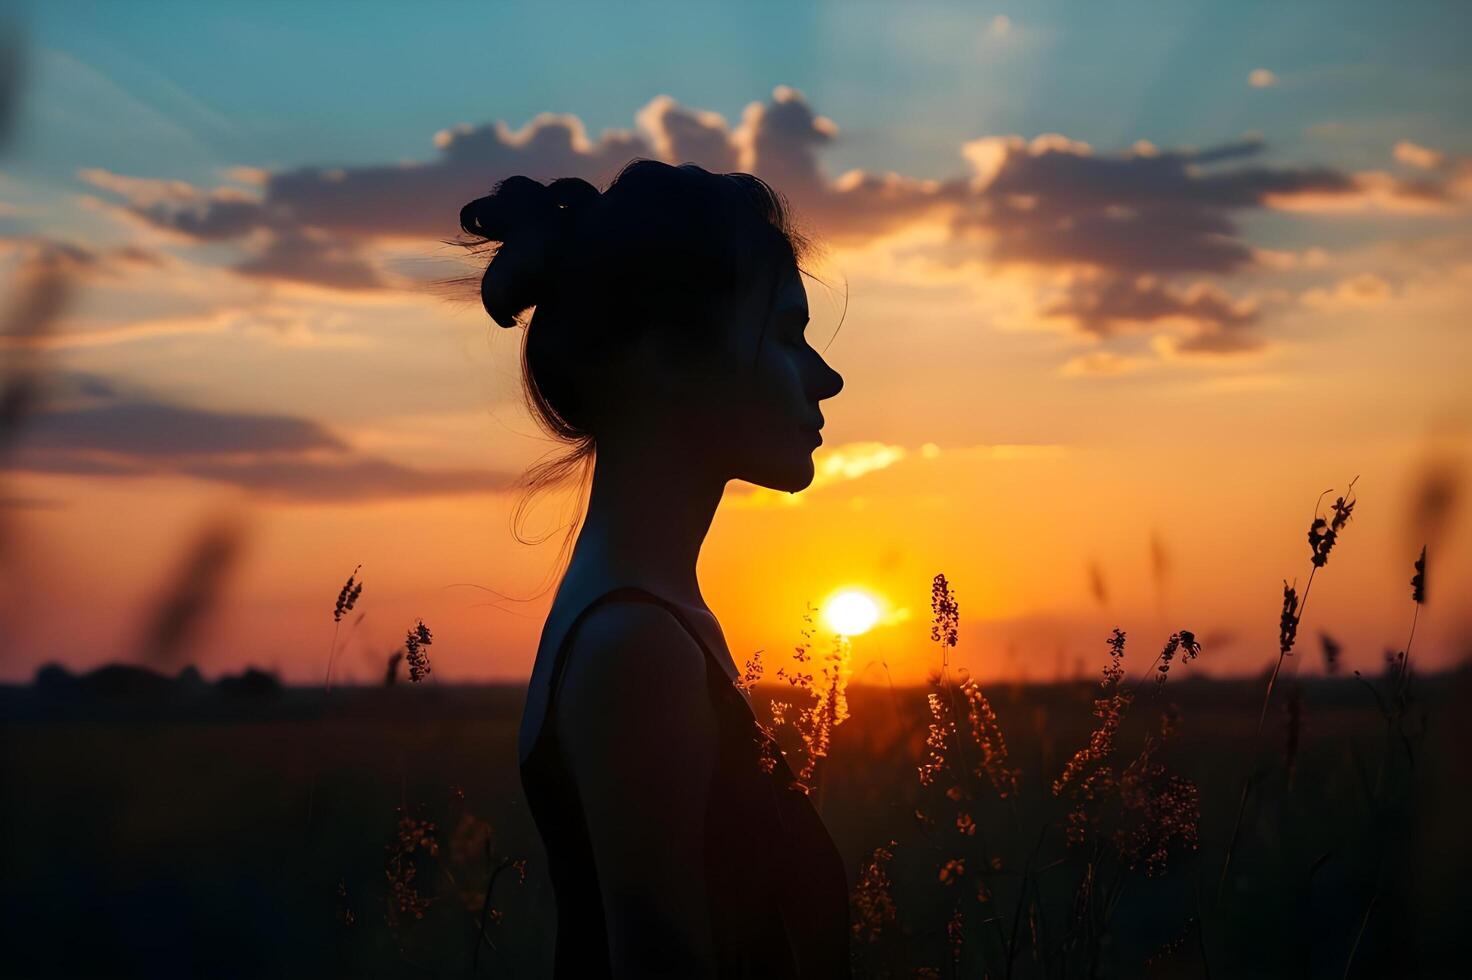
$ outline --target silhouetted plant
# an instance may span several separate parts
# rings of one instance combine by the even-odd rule
[[[426,648],[433,643],[431,632],[422,620],[418,620],[413,628],[407,631],[405,641],[406,657],[411,682],[418,683],[431,673],[431,666]]]

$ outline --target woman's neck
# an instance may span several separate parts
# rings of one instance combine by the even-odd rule
[[[698,454],[644,441],[634,444],[599,446],[586,515],[570,562],[581,570],[617,581],[643,584],[670,599],[705,609],[697,575],[698,556],[728,481],[712,477]]]

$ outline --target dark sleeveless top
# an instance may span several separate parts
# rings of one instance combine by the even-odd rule
[[[676,605],[644,589],[626,585],[599,595],[579,612],[556,650],[542,724],[520,766],[522,788],[546,850],[557,907],[554,979],[592,980],[611,976],[602,901],[593,854],[576,788],[561,759],[553,713],[571,636],[590,609],[607,600],[652,602],[666,608],[694,638],[706,656],[708,694],[717,720],[718,751],[706,809],[704,861],[711,926],[720,978],[850,978],[848,881],[843,860],[807,793],[791,787],[795,776],[773,743],[765,754],[776,761],[768,773],[760,765],[766,743],[748,701]]]

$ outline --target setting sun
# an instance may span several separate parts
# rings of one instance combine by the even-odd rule
[[[826,622],[836,633],[846,636],[855,636],[867,632],[877,621],[879,614],[877,604],[871,596],[861,590],[846,590],[836,594],[826,603],[823,612]]]

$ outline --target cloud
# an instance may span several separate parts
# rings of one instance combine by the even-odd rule
[[[297,282],[346,290],[367,290],[383,288],[385,283],[378,270],[359,250],[344,241],[309,228],[283,230],[271,235],[267,244],[254,256],[236,266],[236,270],[247,276]]]
[[[1068,446],[1057,444],[1029,443],[1018,444],[998,443],[994,444],[988,443],[948,447],[943,448],[933,443],[926,443],[921,448],[921,457],[929,459],[948,458],[979,459],[989,461],[1006,461],[1056,459],[1068,455],[1071,450]]]
[[[350,167],[304,167],[279,171],[232,167],[228,176],[255,189],[227,186],[205,191],[184,182],[120,175],[96,167],[79,171],[79,179],[125,200],[122,211],[138,220],[192,242],[242,241],[254,255],[236,268],[250,275],[312,282],[350,290],[381,288],[391,279],[373,264],[366,250],[375,239],[435,240],[459,234],[458,209],[502,178],[517,172],[545,180],[572,174],[603,185],[633,156],[692,162],[720,171],[742,169],[762,174],[787,194],[824,235],[837,239],[865,238],[906,221],[946,201],[936,182],[853,171],[831,182],[818,164],[817,150],[837,138],[837,125],[812,111],[799,91],[779,85],[767,103],[751,102],[734,130],[719,114],[684,108],[665,95],[654,99],[636,114],[637,130],[608,130],[594,141],[575,115],[542,113],[514,132],[502,121],[480,127],[463,124],[435,134],[438,160]]]
[[[188,460],[179,465],[178,472],[199,478],[225,482],[284,502],[346,503],[391,498],[500,492],[511,488],[514,475],[470,469],[423,470],[376,458],[350,458],[330,461],[262,459],[238,463],[226,460]]]
[[[1375,306],[1385,302],[1391,295],[1391,285],[1380,276],[1366,272],[1341,280],[1331,288],[1317,287],[1306,291],[1300,299],[1305,306],[1322,310],[1339,310]]]
[[[1276,86],[1278,79],[1274,72],[1265,68],[1258,68],[1251,71],[1248,76],[1248,82],[1251,87],[1258,88],[1266,88]]]
[[[81,179],[124,200],[121,209],[135,219],[193,242],[237,241],[249,253],[235,271],[260,280],[360,293],[416,284],[386,271],[382,256],[390,242],[426,244],[458,235],[458,209],[511,173],[543,179],[577,175],[602,186],[634,156],[695,163],[716,171],[744,170],[762,175],[791,200],[804,224],[826,242],[853,250],[904,239],[919,227],[939,227],[941,240],[911,249],[938,271],[953,267],[989,273],[1010,266],[1034,269],[1075,283],[1063,298],[1039,294],[1047,316],[1072,318],[1079,329],[1103,339],[1154,321],[1174,320],[1195,325],[1187,350],[1253,350],[1257,312],[1216,285],[1182,284],[1183,277],[1222,277],[1284,266],[1284,255],[1252,247],[1239,228],[1240,215],[1273,208],[1313,210],[1364,208],[1372,202],[1407,209],[1444,208],[1462,179],[1450,164],[1408,180],[1382,173],[1353,174],[1322,166],[1285,166],[1259,162],[1266,145],[1254,136],[1200,149],[1162,149],[1142,140],[1124,152],[1104,153],[1062,135],[982,137],[961,143],[962,172],[941,180],[856,169],[834,176],[824,170],[820,153],[843,138],[837,123],[815,111],[800,90],[778,85],[767,100],[749,103],[734,126],[718,113],[684,106],[660,94],[634,113],[633,127],[590,135],[576,115],[542,112],[514,131],[504,121],[447,128],[434,136],[435,157],[427,161],[350,167],[227,168],[234,184],[206,191],[183,183],[86,170]],[[1433,159],[1419,146],[1416,161]]]
[[[358,452],[343,439],[316,421],[288,415],[228,412],[172,404],[122,390],[107,378],[79,373],[55,374],[48,403],[30,417],[6,466],[13,471],[111,477],[179,475],[228,484],[269,499],[290,502],[345,502],[439,494],[489,493],[507,490],[515,483],[515,474],[471,469],[423,470]]]
[[[703,166],[717,172],[735,172],[741,163],[739,150],[732,142],[726,121],[719,113],[682,107],[672,96],[659,95],[636,113],[636,125],[647,134],[652,148],[661,160],[702,161]]]
[[[1247,330],[1198,328],[1181,338],[1162,337],[1163,347],[1175,354],[1230,355],[1261,351],[1267,347],[1267,341],[1258,334]]]
[[[794,494],[755,486],[747,492],[728,495],[729,505],[742,509],[776,506],[802,506],[806,501],[809,493],[846,483],[895,466],[908,460],[973,459],[995,462],[1057,458],[1068,453],[1068,447],[1054,444],[982,444],[944,448],[933,442],[924,443],[915,452],[903,446],[875,441],[860,441],[835,446],[831,449],[818,451],[815,455],[815,477],[805,492]]]
[[[1245,139],[1202,150],[1162,150],[1143,142],[1121,154],[1097,154],[1087,145],[1057,135],[984,137],[960,145],[971,171],[942,181],[856,170],[829,177],[818,154],[842,136],[835,122],[815,112],[799,90],[779,85],[766,102],[751,102],[734,128],[719,113],[683,107],[668,95],[659,95],[635,113],[633,130],[608,130],[593,140],[575,115],[542,112],[516,131],[502,121],[480,126],[464,124],[436,133],[437,160],[351,167],[301,167],[277,172],[238,166],[227,173],[247,187],[225,186],[206,191],[184,183],[84,169],[80,179],[125,199],[128,213],[193,241],[209,242],[265,235],[261,253],[246,267],[259,275],[294,275],[354,289],[379,285],[365,257],[353,251],[378,239],[435,240],[458,234],[458,209],[502,178],[519,172],[542,180],[573,174],[603,185],[631,158],[641,156],[758,173],[786,194],[816,231],[832,241],[858,244],[935,215],[951,215],[959,237],[982,231],[996,260],[1079,264],[1163,273],[1178,270],[1227,272],[1251,263],[1253,252],[1238,236],[1231,214],[1307,195],[1328,198],[1357,192],[1351,176],[1323,167],[1231,166],[1264,150],[1261,139]]]
[[[1096,279],[1081,278],[1074,281],[1062,296],[1044,305],[1042,315],[1068,317],[1086,332],[1098,337],[1109,337],[1121,333],[1136,332],[1158,321],[1176,319],[1189,321],[1205,332],[1212,333],[1239,329],[1257,323],[1259,313],[1255,302],[1234,300],[1220,289],[1206,283],[1197,283],[1185,289],[1174,289],[1152,276],[1143,275],[1128,279],[1109,275]]]
[[[823,484],[845,480],[852,480],[872,472],[886,468],[903,459],[907,453],[904,447],[876,442],[857,442],[845,444],[821,455],[818,461],[815,483]]]
[[[862,441],[821,449],[814,456],[815,467],[814,480],[803,494],[793,494],[754,486],[749,492],[736,494],[729,499],[736,508],[753,508],[769,506],[799,506],[804,503],[806,493],[859,478],[874,472],[885,469],[906,458],[908,451],[902,446],[872,441]]]
[[[302,223],[297,215],[241,189],[227,186],[204,192],[184,182],[122,176],[97,168],[88,168],[77,175],[87,183],[128,199],[123,212],[151,226],[171,232],[180,240],[197,244],[248,239],[253,254],[234,268],[243,275],[320,285],[345,290],[383,289],[388,283],[357,241]]]
[[[351,321],[342,310],[339,296],[325,304],[281,301],[280,297],[256,298],[248,297],[228,298],[231,304],[200,310],[191,305],[182,312],[147,313],[118,320],[110,312],[100,317],[73,314],[51,325],[49,329],[12,334],[0,332],[0,353],[91,349],[188,336],[231,334],[282,347],[332,349],[362,349],[380,346],[380,340],[361,331],[345,328]],[[165,296],[172,283],[142,276],[127,282],[133,295]]]
[[[59,409],[41,413],[31,422],[22,444],[64,453],[91,452],[142,459],[164,459],[190,456],[304,452],[310,450],[345,451],[347,446],[315,422],[290,416],[262,414],[234,414],[149,402],[111,401],[100,405]]]
[[[1393,155],[1396,161],[1424,170],[1434,170],[1438,168],[1445,162],[1446,158],[1443,153],[1419,145],[1409,141],[1399,141],[1393,148]]]
[[[1147,358],[1126,356],[1109,351],[1099,350],[1077,356],[1064,363],[1058,370],[1063,377],[1080,377],[1113,376],[1134,372],[1147,367],[1154,362]]]
[[[967,143],[963,150],[975,169],[970,210],[956,221],[959,228],[993,235],[995,259],[1049,265],[1077,264],[1133,272],[1171,273],[1193,271],[1228,273],[1252,264],[1253,250],[1239,238],[1232,212],[1263,207],[1271,196],[1284,197],[1310,192],[1328,196],[1353,190],[1348,177],[1330,169],[1255,166],[1220,169],[1219,165],[1262,153],[1262,141],[1248,139],[1199,151],[1162,151],[1147,145],[1114,155],[1096,155],[1089,146],[1050,134],[1027,142],[1018,137],[991,137]]]
[[[1407,178],[1382,170],[1366,170],[1352,174],[1349,193],[1323,194],[1312,191],[1280,197],[1275,195],[1268,201],[1272,207],[1297,211],[1346,212],[1381,211],[1394,213],[1447,214],[1464,213],[1472,202],[1472,157],[1458,157],[1402,139],[1393,145],[1391,154],[1396,162],[1415,172]]]

